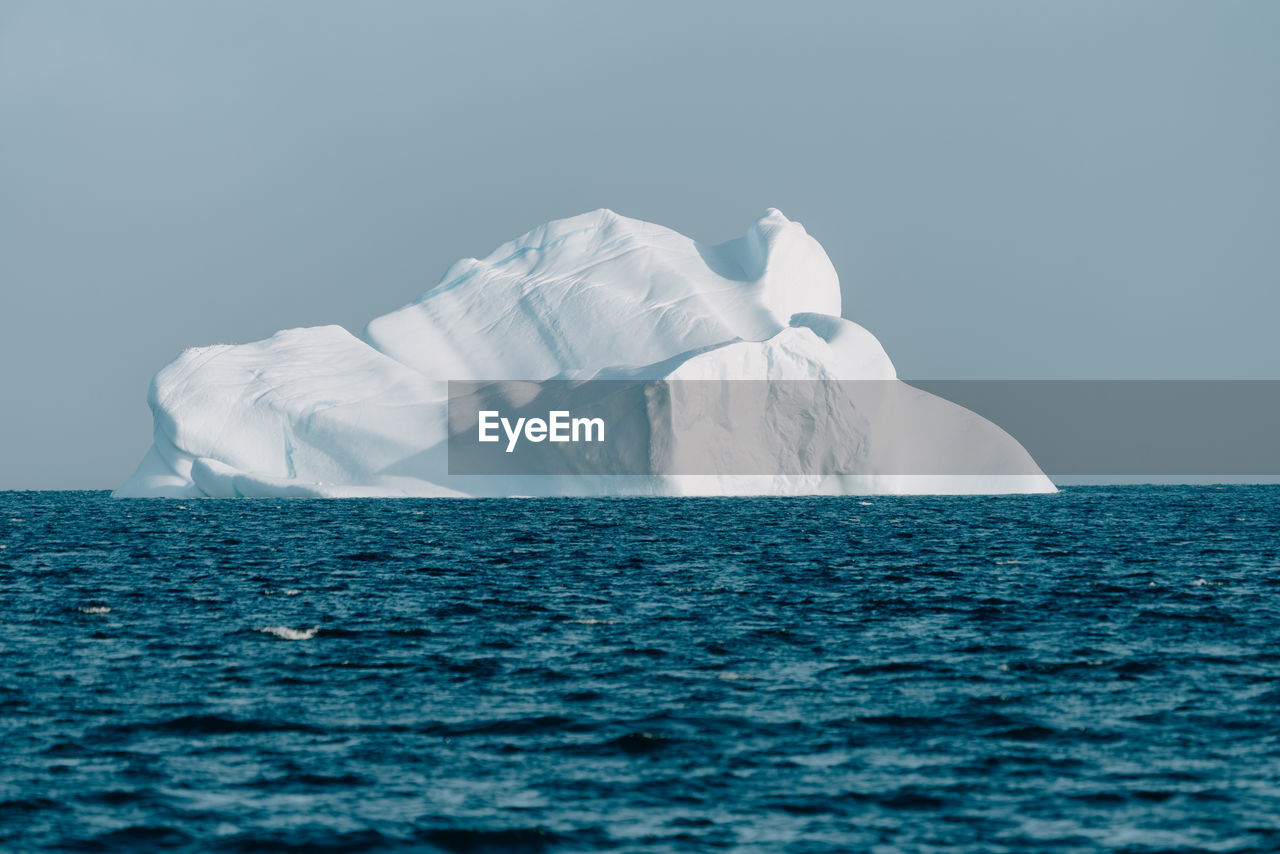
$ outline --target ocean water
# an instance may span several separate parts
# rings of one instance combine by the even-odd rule
[[[0,849],[96,851],[1126,851],[1280,851],[1280,489],[1273,487],[1114,487],[1024,497],[391,501],[113,501],[104,493],[0,493]]]

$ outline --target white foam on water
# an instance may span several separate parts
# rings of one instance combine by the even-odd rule
[[[272,635],[281,639],[294,641],[303,640],[308,640],[314,638],[318,632],[319,627],[315,626],[305,629],[296,629],[285,626],[267,626],[259,629],[258,631]]]
[[[91,606],[89,607],[82,607],[78,609],[81,613],[93,615],[100,615],[110,613],[112,609],[106,606]]]

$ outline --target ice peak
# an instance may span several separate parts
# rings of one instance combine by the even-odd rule
[[[526,379],[540,379],[608,365],[637,366],[657,364],[686,351],[734,340],[764,341],[786,328],[792,315],[804,312],[840,315],[839,279],[820,244],[774,208],[752,224],[743,236],[717,245],[701,244],[671,229],[600,209],[540,225],[481,258],[467,258],[452,265],[440,282],[412,304],[369,322],[363,338],[379,351],[424,374],[458,379],[507,377],[517,365]]]

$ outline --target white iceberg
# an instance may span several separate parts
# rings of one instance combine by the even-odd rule
[[[155,422],[153,446],[132,477],[113,494],[120,497],[811,494],[1052,492],[1054,487],[1013,437],[972,412],[896,382],[896,370],[873,334],[842,317],[838,277],[823,248],[803,228],[772,208],[739,239],[708,247],[663,227],[600,210],[548,223],[501,247],[485,258],[459,261],[418,301],[371,321],[359,339],[337,325],[286,330],[257,343],[189,348],[153,378],[148,398]],[[826,425],[826,441],[851,450],[841,474],[745,474],[733,454],[734,423],[712,424],[725,438],[723,467],[696,474],[612,474],[606,459],[597,470],[558,475],[464,476],[448,474],[448,381],[584,379],[617,377],[657,380],[877,380],[900,389],[891,402],[860,401],[855,417],[808,411],[805,429]],[[770,424],[777,446],[802,454],[811,439],[791,417]],[[920,460],[965,458],[964,474],[930,474]],[[674,402],[643,417],[680,421]],[[683,452],[676,446],[665,449],[670,460]]]

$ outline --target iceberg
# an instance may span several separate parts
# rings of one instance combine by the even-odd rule
[[[740,238],[708,246],[661,226],[599,210],[542,225],[482,258],[456,262],[437,284],[412,303],[370,321],[359,338],[338,325],[284,330],[261,342],[189,348],[155,375],[147,396],[154,419],[154,444],[116,497],[273,497],[583,495],[708,495],[1051,492],[1056,489],[1015,439],[975,413],[899,382],[893,364],[873,334],[842,316],[838,276],[822,246],[800,225],[771,208]],[[898,389],[891,402],[863,399],[853,413],[815,411],[770,421],[773,453],[805,453],[816,423],[835,450],[852,449],[839,473],[744,472],[732,452],[734,423],[711,423],[728,447],[722,467],[704,456],[695,474],[659,469],[617,475],[606,457],[570,472],[500,476],[449,473],[449,382],[638,380],[641,381],[875,381]],[[669,425],[680,421],[678,393],[630,415]],[[964,473],[935,474],[919,460],[965,458]],[[695,453],[669,442],[668,459]]]

